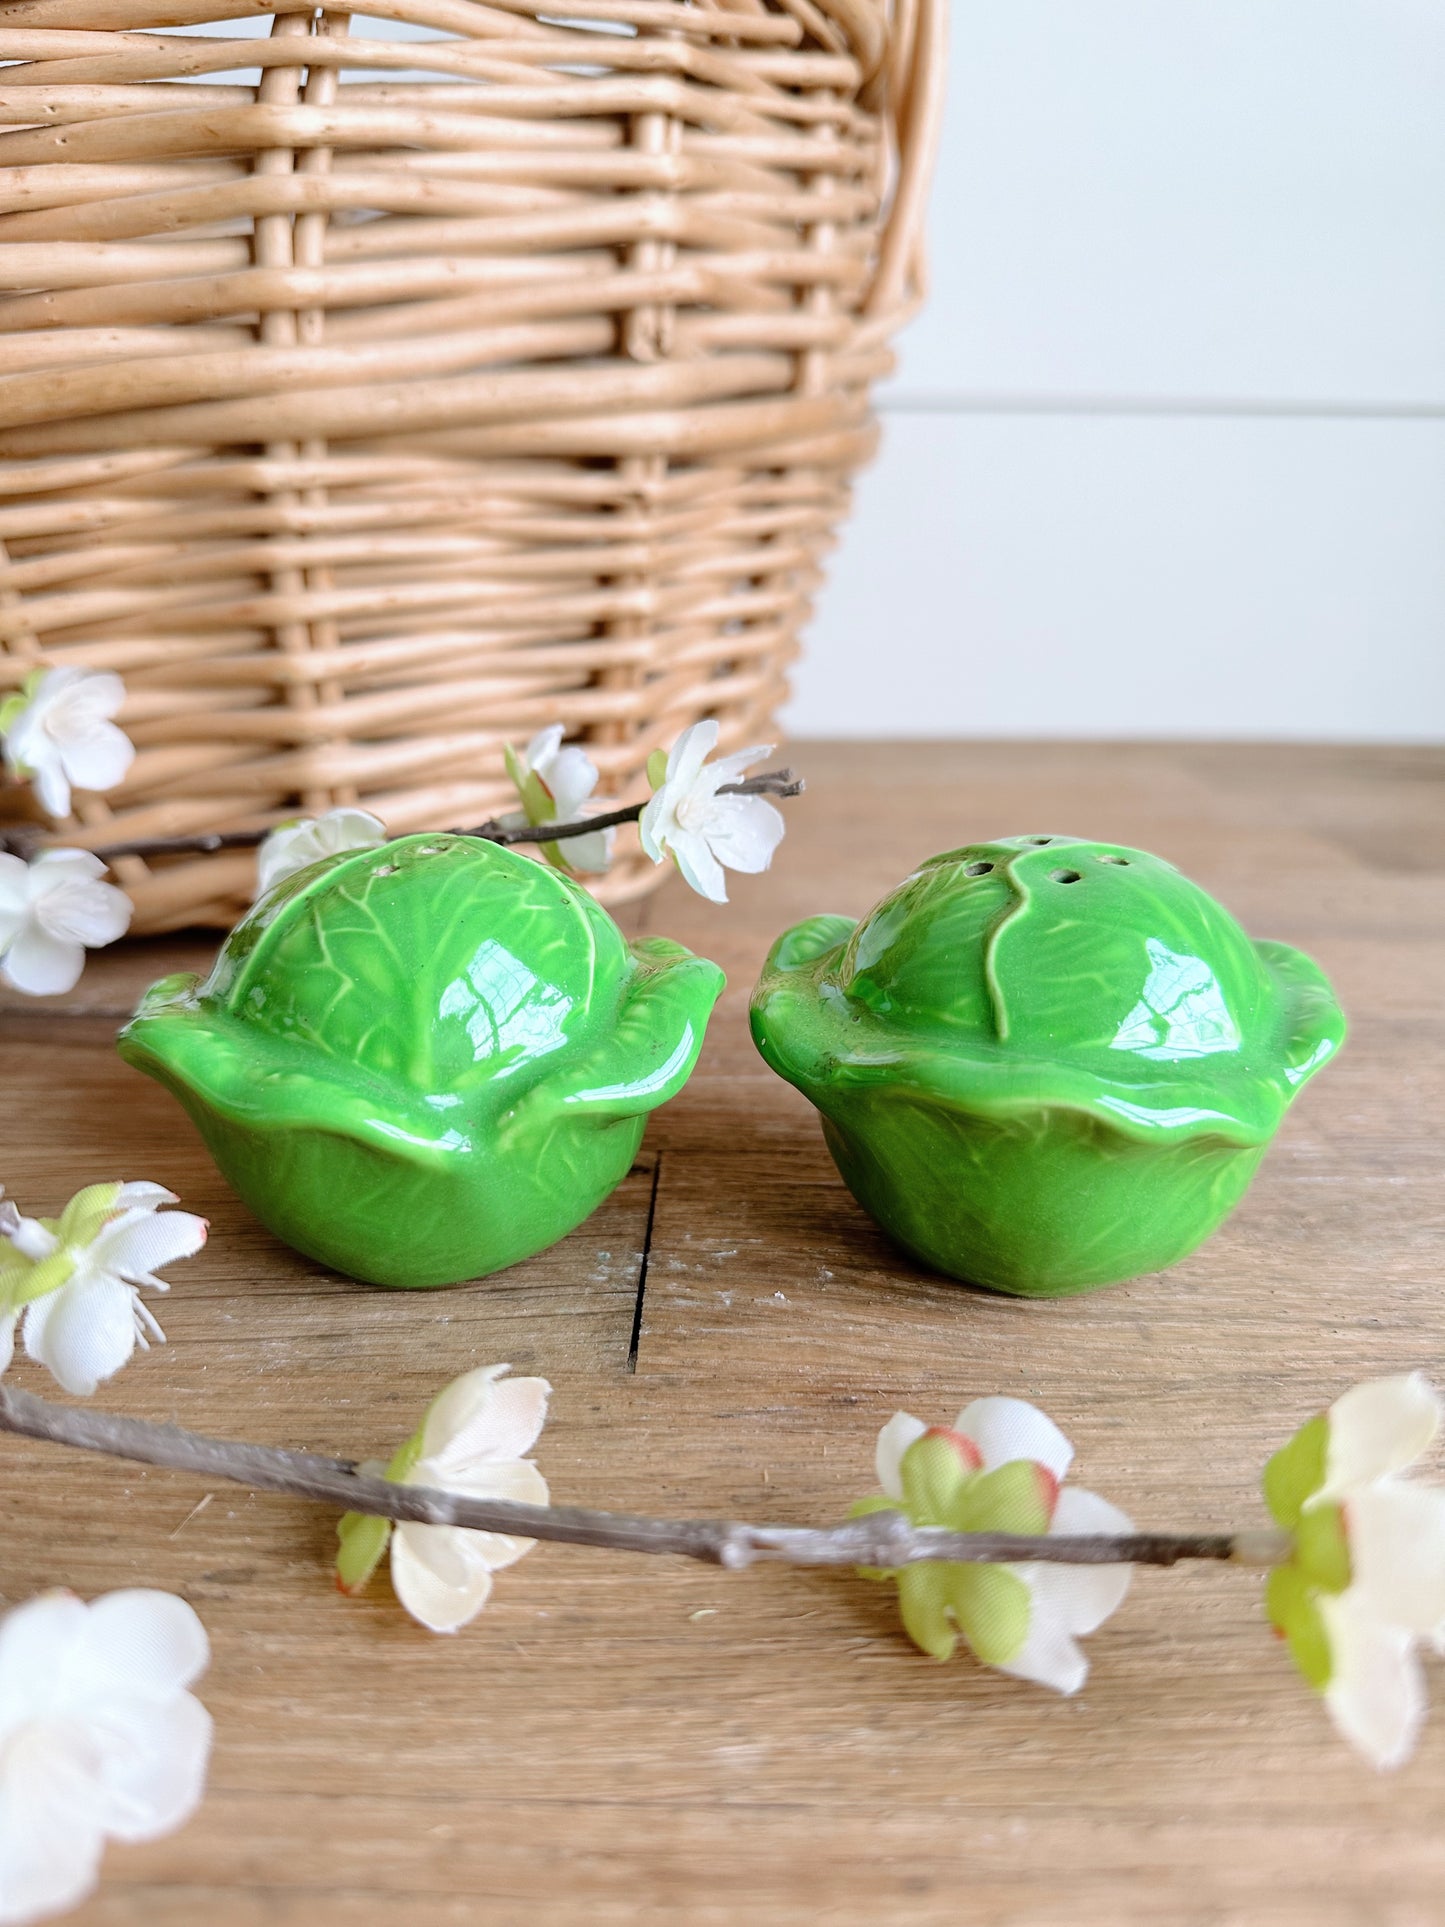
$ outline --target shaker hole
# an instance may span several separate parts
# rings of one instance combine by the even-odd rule
[[[1106,863],[1122,867],[1128,867],[1129,860],[1120,856],[1103,854],[1099,860]]]
[[[994,868],[993,863],[986,861],[971,861],[963,866],[965,876],[978,877],[991,873]]]
[[[1050,879],[1061,884],[1072,884],[1081,880],[1081,874],[1075,870],[1059,869],[1050,873]]]

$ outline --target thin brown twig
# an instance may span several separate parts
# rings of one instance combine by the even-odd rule
[[[256,848],[270,833],[270,829],[258,828],[240,831],[195,833],[183,836],[139,839],[98,846],[91,852],[106,864],[124,857],[151,857],[188,854],[211,854],[222,850]],[[35,826],[21,826],[0,833],[0,853],[15,855],[29,861],[48,849],[80,847],[64,843],[53,831]]]
[[[0,1384],[0,1431],[299,1497],[393,1520],[453,1526],[563,1543],[686,1557],[738,1570],[762,1560],[803,1566],[896,1568],[926,1561],[1173,1565],[1182,1561],[1224,1561],[1255,1566],[1274,1564],[1288,1555],[1288,1539],[1278,1532],[1029,1536],[993,1533],[963,1534],[911,1524],[901,1512],[880,1511],[825,1527],[770,1525],[724,1520],[667,1520],[567,1506],[542,1507],[393,1483],[361,1472],[354,1462],[255,1444],[219,1440],[172,1425],[161,1425],[92,1409],[59,1406]]]
[[[463,833],[504,844],[557,841],[624,825],[639,819],[647,805],[645,800],[605,814],[561,824],[507,826],[495,818]],[[783,768],[720,787],[718,794],[797,796],[803,792],[805,784],[791,769]]]
[[[273,826],[226,832],[205,832],[169,837],[142,838],[97,845],[91,852],[106,864],[127,856],[143,859],[258,847],[270,833]],[[563,823],[507,825],[495,818],[475,827],[452,832],[504,845],[557,842],[638,821],[647,804],[645,799],[605,814]],[[770,795],[785,798],[801,795],[806,785],[791,769],[784,768],[720,787],[719,794]],[[35,826],[21,826],[0,832],[0,853],[15,855],[27,860],[58,844],[54,832]]]

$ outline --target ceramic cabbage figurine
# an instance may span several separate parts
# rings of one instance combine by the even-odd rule
[[[1163,1267],[1186,1255],[1217,1227],[1240,1198],[1295,1093],[1341,1044],[1345,1022],[1324,975],[1306,956],[1280,943],[1252,942],[1222,907],[1165,861],[1138,850],[1059,836],[1008,838],[932,857],[861,920],[820,915],[791,929],[774,946],[752,1000],[752,1032],[764,1059],[817,1106],[831,1153],[855,1197],[901,1246],[946,1274],[1021,1296],[1061,1296]]]
[[[432,833],[316,862],[275,886],[229,936],[208,979],[173,977],[154,985],[120,1039],[121,1055],[168,1086],[191,1113],[223,1173],[258,1217],[290,1245],[354,1277],[390,1286],[436,1286],[485,1275],[541,1250],[583,1221],[630,1169],[649,1111],[680,1091],[694,1066],[723,972],[662,938],[629,944],[604,909],[562,872],[483,840]]]

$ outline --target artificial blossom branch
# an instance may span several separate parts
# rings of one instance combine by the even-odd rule
[[[560,841],[638,821],[647,807],[648,799],[621,807],[611,812],[570,822],[539,825],[506,825],[496,818],[464,833],[502,844]],[[792,769],[785,767],[721,787],[719,793],[729,795],[795,797],[803,793],[805,785]]]
[[[270,827],[126,840],[96,845],[91,853],[107,864],[126,857],[141,859],[256,848],[272,833]],[[650,799],[643,799],[608,813],[562,823],[506,824],[495,817],[477,826],[454,832],[505,845],[554,843],[639,821]],[[804,782],[787,767],[723,786],[719,794],[792,798],[804,792]],[[22,826],[0,831],[0,852],[28,860],[49,846],[50,832],[37,827]]]
[[[965,1533],[911,1525],[902,1511],[878,1511],[825,1527],[770,1525],[727,1520],[666,1520],[577,1507],[529,1505],[397,1483],[361,1471],[354,1462],[256,1444],[219,1440],[169,1424],[162,1425],[86,1408],[61,1407],[0,1383],[0,1431],[303,1498],[394,1521],[449,1526],[577,1545],[686,1557],[736,1570],[764,1560],[801,1566],[898,1568],[930,1562],[1000,1564],[1024,1561],[1081,1565],[1132,1564],[1163,1566],[1202,1560],[1268,1568],[1289,1557],[1289,1536],[1273,1529],[1201,1534],[1165,1533],[1030,1535],[984,1532]]]

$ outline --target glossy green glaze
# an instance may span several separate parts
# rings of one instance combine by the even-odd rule
[[[829,1147],[854,1196],[903,1247],[947,1274],[1018,1295],[1058,1297],[1169,1265],[1210,1235],[1240,1198],[1295,1092],[1341,1045],[1345,1022],[1326,980],[1310,959],[1280,943],[1253,942],[1219,904],[1162,859],[1122,846],[1044,836],[1007,838],[931,858],[860,921],[818,916],[789,930],[774,946],[752,1000],[752,1034],[765,1060],[818,1107]]]
[[[684,1086],[724,979],[718,967],[661,938],[629,944],[607,913],[565,874],[484,840],[432,833],[325,860],[278,884],[229,936],[208,979],[177,976],[154,985],[120,1039],[121,1056],[169,1086],[191,1114],[223,1173],[258,1217],[290,1245],[354,1277],[390,1286],[435,1286],[486,1275],[548,1246],[581,1222],[631,1168],[648,1113]]]

